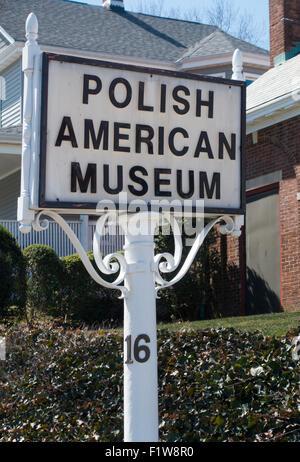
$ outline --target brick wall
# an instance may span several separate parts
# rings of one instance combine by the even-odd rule
[[[300,4],[299,0],[269,0],[270,28],[270,45],[271,65],[274,65],[274,58],[284,52],[289,52],[291,48],[296,46],[297,42],[300,42]]]
[[[297,199],[297,194],[300,190],[300,116],[291,119],[259,131],[257,144],[253,144],[251,134],[247,137],[246,160],[246,178],[249,179],[277,171],[282,169],[282,180],[279,184],[279,205],[281,252],[281,268],[282,304],[285,310],[292,311],[300,307],[300,203]]]
[[[297,198],[297,194],[300,190],[300,115],[287,121],[269,127],[258,132],[258,142],[253,145],[252,136],[248,134],[246,152],[246,180],[250,179],[277,171],[282,169],[282,180],[279,184],[279,200],[281,259],[281,300],[284,311],[299,310],[300,302],[300,202]],[[217,245],[222,257],[224,269],[224,287],[221,295],[224,314],[228,312],[228,306],[230,306],[230,312],[235,315],[244,315],[244,309],[243,297],[244,293],[243,287],[245,283],[243,266],[243,238],[237,239],[220,235]],[[227,269],[231,265],[235,269],[230,275],[229,281]]]
[[[281,259],[281,302],[285,311],[299,310],[300,304],[300,204],[296,194],[300,192],[300,116],[258,131],[258,142],[254,145],[251,134],[247,137],[246,158],[246,179],[248,180],[280,170],[282,171],[282,180],[279,185],[279,200]],[[244,242],[242,237],[238,240],[230,236],[219,238],[217,245],[222,257],[224,269],[224,288],[221,295],[225,314],[229,303],[233,314],[244,314],[244,253]],[[284,52],[288,52],[300,42],[300,0],[269,0],[270,18],[270,44],[271,65],[274,65],[274,58]],[[231,265],[237,270],[229,285],[226,273],[226,268]]]
[[[243,249],[243,237],[239,238],[235,238],[229,235],[222,235],[219,231],[219,225],[216,225],[217,233],[217,238],[216,247],[221,256],[222,272],[222,279],[218,296],[219,306],[220,307],[219,311],[222,316],[240,316],[245,314],[244,309],[244,301],[243,296],[244,292],[243,287],[245,282],[244,280]]]

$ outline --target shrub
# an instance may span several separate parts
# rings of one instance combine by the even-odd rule
[[[113,290],[108,289],[96,283],[91,277],[85,268],[79,256],[75,254],[62,259],[64,271],[64,275],[61,287],[61,305],[65,313],[69,318],[89,322],[119,321],[123,317],[122,303],[118,298],[118,292]],[[88,252],[89,259],[95,268],[96,268],[92,252]]]
[[[230,306],[226,306],[223,299],[221,301],[222,288],[230,283],[231,274],[234,274],[234,268],[222,265],[220,254],[216,248],[217,234],[216,230],[211,230],[197,254],[188,272],[181,281],[169,288],[159,291],[159,298],[157,302],[158,312],[158,319],[164,321],[168,321],[173,318],[177,319],[190,320],[230,316],[235,314],[230,310]],[[173,234],[164,236],[161,232],[155,239],[156,245],[156,252],[161,253],[165,252],[174,253]],[[191,247],[184,246],[181,264],[174,274],[164,274],[163,276],[166,280],[170,280],[177,273],[184,262]],[[186,237],[183,233],[183,242]]]
[[[26,301],[26,284],[25,261],[19,246],[17,242],[10,232],[0,225],[0,279],[1,283],[0,300],[0,316],[6,315],[10,306],[15,305],[20,312],[24,309]]]
[[[27,265],[27,303],[33,314],[37,311],[41,311],[45,313],[51,313],[55,314],[59,308],[60,304],[60,288],[63,277],[63,269],[60,260],[53,249],[49,246],[37,244],[32,244],[23,251]]]
[[[299,381],[297,363],[292,357],[290,348],[293,334],[279,339],[273,337],[267,338],[256,332],[238,332],[232,329],[211,329],[203,331],[178,332],[158,331],[158,365],[160,438],[166,442],[299,441],[300,436],[299,417]],[[84,331],[64,332],[62,329],[45,328],[28,331],[18,329],[7,331],[7,359],[0,370],[0,441],[50,442],[101,441],[123,441],[123,397],[122,382],[123,362],[122,358],[123,338],[116,334],[105,334],[101,331],[88,334]]]

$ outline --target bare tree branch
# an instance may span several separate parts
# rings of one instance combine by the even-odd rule
[[[245,10],[241,11],[240,6],[235,6],[232,0],[215,0],[212,6],[204,11],[197,8],[190,9],[184,8],[180,9],[174,7],[168,8],[164,0],[136,0],[132,8],[135,11],[156,16],[160,16],[210,24],[218,27],[225,32],[230,34],[242,40],[261,46],[267,41],[267,28],[260,25],[255,21],[254,17],[250,12]]]
[[[234,6],[230,0],[215,0],[213,6],[207,9],[206,14],[209,24],[217,26],[225,32],[229,32],[233,25],[234,20],[239,14],[239,8]]]
[[[136,0],[135,4],[133,5],[133,9],[134,11],[146,14],[150,14],[156,16],[162,16],[164,11],[164,4],[165,0],[151,0],[151,2],[148,1],[150,0]]]
[[[231,0],[215,0],[213,6],[207,10],[206,15],[208,23],[216,26],[225,32],[230,34],[240,39],[257,45],[265,39],[266,28],[258,25],[252,14],[245,10],[242,12],[240,8],[234,6]]]
[[[203,15],[200,14],[198,8],[188,9],[184,9],[184,10],[179,17],[178,15],[179,15],[178,9],[176,10],[173,8],[172,10],[174,11],[173,16],[187,21],[198,22],[200,23],[203,22]],[[174,14],[176,11],[176,17],[175,14]]]
[[[182,11],[178,8],[170,7],[172,8],[167,8],[164,0],[136,0],[132,7],[133,10],[139,12],[156,16],[163,16],[171,18],[187,20],[188,21],[201,22],[202,18],[199,14],[199,10],[197,8],[189,9],[185,9]]]
[[[258,44],[265,31],[264,29],[255,22],[254,17],[246,12],[240,16],[235,32],[234,30],[232,34],[240,39],[254,44]]]

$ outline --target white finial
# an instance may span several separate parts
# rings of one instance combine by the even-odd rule
[[[244,81],[245,80],[243,72],[243,57],[242,52],[238,49],[236,49],[233,54],[232,63],[232,72],[233,70],[232,79],[235,80],[240,80]]]
[[[22,57],[22,69],[23,71],[31,69],[33,72],[34,63],[33,63],[35,55],[40,54],[40,50],[38,46],[37,40],[38,34],[38,21],[36,16],[34,13],[30,13],[26,20],[25,27],[25,31],[27,40],[24,47]]]
[[[27,39],[31,38],[35,40],[37,39],[38,35],[38,21],[36,16],[34,13],[30,13],[27,18],[25,26],[26,36]]]

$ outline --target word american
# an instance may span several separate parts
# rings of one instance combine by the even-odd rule
[[[55,141],[55,147],[60,147],[68,143],[75,149],[93,150],[99,153],[107,151],[117,154],[121,153],[137,155],[137,163],[143,163],[139,155],[143,153],[152,156],[172,156],[173,159],[191,156],[195,159],[199,159],[199,171],[189,170],[185,172],[177,168],[170,169],[154,168],[150,175],[154,177],[153,191],[155,196],[171,196],[171,191],[162,191],[161,185],[168,185],[171,181],[161,175],[175,175],[174,182],[177,186],[177,196],[187,199],[196,193],[195,182],[198,182],[199,198],[205,197],[220,199],[220,191],[221,173],[215,170],[209,178],[208,174],[200,169],[202,155],[209,159],[236,161],[237,142],[235,133],[226,134],[222,131],[213,134],[215,153],[208,130],[199,128],[198,134],[193,131],[190,135],[187,129],[179,126],[167,128],[161,124],[154,126],[147,123],[134,123],[104,120],[95,121],[90,118],[83,118],[82,123],[82,130],[80,134],[75,131],[71,115],[63,115]],[[108,98],[112,106],[119,110],[128,107],[136,101],[135,111],[166,113],[170,110],[180,116],[184,116],[192,111],[192,106],[194,112],[193,117],[200,118],[213,119],[215,110],[215,92],[210,89],[204,97],[201,89],[197,88],[192,96],[190,89],[183,85],[175,85],[172,90],[167,92],[167,85],[161,82],[159,94],[156,100],[157,107],[150,101],[146,101],[146,83],[142,81],[135,82],[135,89],[128,79],[118,77],[112,80],[108,88]],[[82,193],[87,192],[89,184],[91,193],[96,193],[98,179],[96,163],[87,163],[85,174],[79,162],[71,162],[71,192],[77,192],[77,185]],[[127,179],[136,184],[128,183],[128,191],[136,196],[143,196],[149,189],[146,179],[148,172],[146,167],[142,165],[136,165],[129,170]],[[123,164],[114,165],[114,178],[117,174],[117,186],[110,187],[109,174],[110,165],[100,164],[102,180],[99,188],[110,194],[117,194],[124,189],[124,158]],[[82,104],[88,105],[91,98],[100,94],[103,89],[103,83],[98,75],[83,74]],[[188,191],[183,191],[182,179],[184,175],[189,179]],[[195,104],[191,106],[190,97],[195,98]],[[133,98],[133,91],[137,91],[137,97]],[[78,141],[79,137],[82,142],[82,146]],[[122,92],[117,92],[122,86]]]

